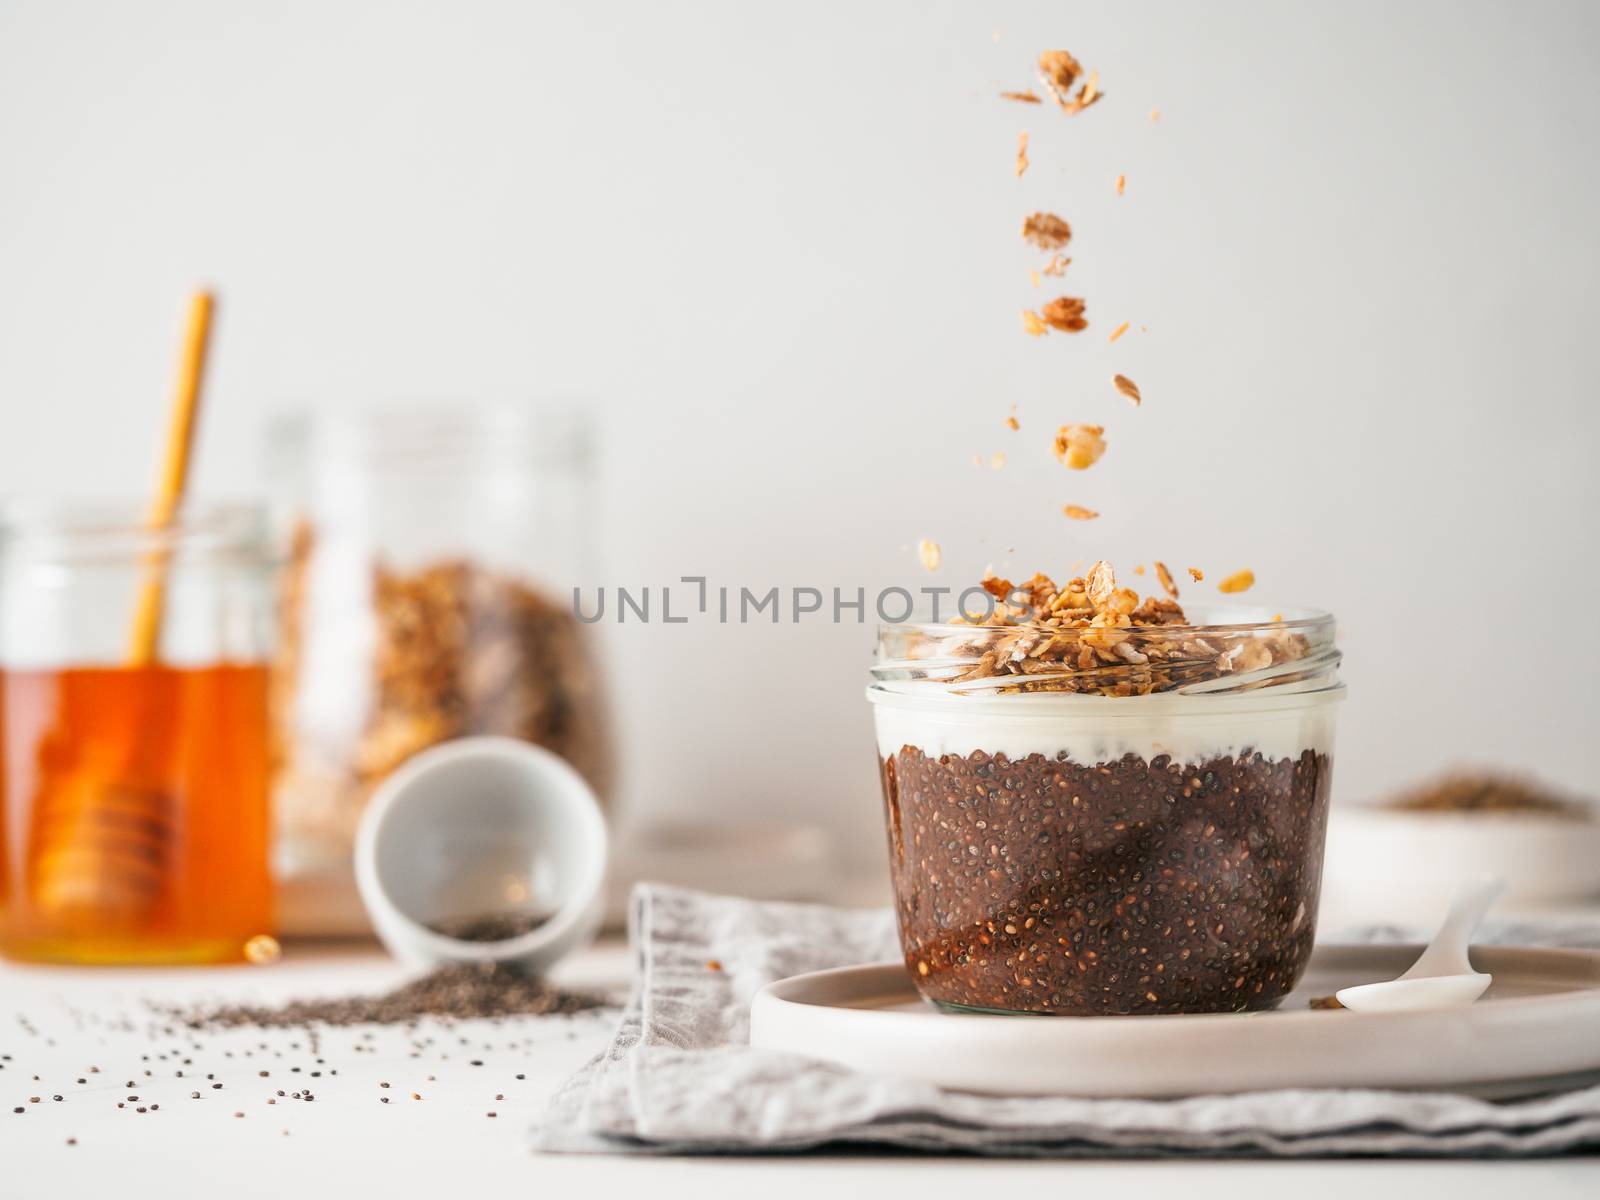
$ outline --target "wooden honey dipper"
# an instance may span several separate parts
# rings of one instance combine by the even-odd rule
[[[160,681],[152,675],[134,686],[135,706],[113,736],[80,748],[66,769],[44,773],[34,808],[32,894],[36,907],[69,925],[96,926],[136,924],[160,901],[175,840],[172,796],[166,790],[166,763],[150,761],[151,749],[168,739],[150,735],[153,722],[172,718],[159,710],[164,698],[153,693]],[[186,336],[168,426],[168,437],[157,491],[145,527],[159,538],[177,517],[186,489],[214,306],[212,293],[200,290],[191,300]],[[157,664],[171,547],[163,541],[146,559],[137,596],[126,663],[129,672],[149,672]]]

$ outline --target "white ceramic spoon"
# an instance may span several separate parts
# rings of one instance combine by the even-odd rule
[[[1471,936],[1503,889],[1504,881],[1496,877],[1465,886],[1455,898],[1442,926],[1417,961],[1396,980],[1349,987],[1338,990],[1334,995],[1348,1009],[1361,1012],[1386,1012],[1451,1007],[1471,1004],[1486,991],[1493,976],[1473,970],[1467,953]]]

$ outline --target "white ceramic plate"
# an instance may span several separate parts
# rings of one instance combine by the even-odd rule
[[[773,983],[756,995],[751,1012],[751,1044],[824,1058],[866,1072],[910,1079],[958,1090],[1009,1095],[1075,1095],[1097,1097],[1158,1097],[1296,1087],[1426,1088],[1510,1097],[1600,1077],[1600,951],[1475,946],[1471,960],[1496,978],[1485,998],[1463,1009],[1378,1014],[1308,1009],[1309,997],[1330,995],[1339,987],[1397,977],[1416,957],[1420,946],[1319,946],[1300,986],[1272,1013],[1088,1018],[947,1014],[918,999],[901,963],[876,964],[807,974]]]

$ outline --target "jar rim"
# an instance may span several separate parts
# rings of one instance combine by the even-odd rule
[[[1196,712],[1199,705],[1212,714],[1308,709],[1344,701],[1348,686],[1339,680],[1323,678],[1267,687],[1211,692],[1166,691],[1123,697],[1065,692],[964,693],[902,681],[874,681],[865,688],[867,701],[876,706],[969,718],[989,715],[1049,719],[1090,716],[1095,720],[1126,718],[1178,717]]]
[[[1342,655],[1335,643],[1336,626],[1331,612],[1314,608],[1269,609],[1244,605],[1195,605],[1189,610],[1199,619],[1191,623],[1116,627],[915,622],[880,624],[870,692],[1038,703],[1044,697],[1094,703],[1141,703],[1160,696],[1234,695],[1270,691],[1279,695],[1341,688],[1337,674]]]
[[[7,556],[78,563],[121,563],[163,554],[182,561],[236,561],[257,564],[269,561],[267,508],[254,501],[217,501],[187,505],[168,522],[152,523],[148,515],[149,501],[107,498],[71,499],[14,498],[0,503],[0,552]]]
[[[514,442],[523,463],[586,465],[593,456],[592,420],[580,400],[552,398],[517,404],[505,402],[418,403],[389,406],[371,405],[329,410],[286,410],[269,418],[265,430],[269,445],[276,448],[398,466],[420,465],[462,456],[482,456],[485,450],[501,450]]]
[[[1173,635],[1237,634],[1242,631],[1278,631],[1302,632],[1334,628],[1334,614],[1329,610],[1313,607],[1279,607],[1233,604],[1198,604],[1185,606],[1186,613],[1237,614],[1237,620],[1206,620],[1164,625],[1134,626],[1125,631],[1133,634],[1150,633]],[[961,636],[989,633],[1001,635],[1027,629],[1047,630],[1051,627],[1026,623],[999,625],[910,620],[903,622],[882,622],[877,626],[880,640],[891,631],[919,630],[938,635]]]

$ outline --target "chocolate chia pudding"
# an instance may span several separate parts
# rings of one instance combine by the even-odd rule
[[[1317,613],[1274,619],[1239,609],[1232,620],[1190,625],[1175,604],[1137,607],[1123,599],[1124,617],[1137,610],[1164,618],[1140,624],[1088,624],[1108,607],[1082,604],[1090,613],[1045,624],[1007,604],[984,626],[886,627],[872,689],[897,917],[906,966],[923,997],[952,1008],[1068,1015],[1152,1014],[1245,1011],[1272,1007],[1294,987],[1309,958],[1314,932],[1330,783],[1334,707],[1341,696],[1331,618]],[[1058,589],[1038,576],[1026,586],[1047,597],[1086,598],[1082,579]]]
[[[941,1003],[971,1008],[1085,1015],[1249,1010],[1273,1006],[1292,988],[1309,958],[1314,928],[1330,775],[1328,755],[1307,750],[1295,758],[1269,759],[1255,752],[1185,764],[1159,754],[1150,761],[1133,754],[1090,767],[1073,763],[1064,751],[1012,759],[1003,753],[929,756],[906,745],[882,764],[902,949],[924,995]]]

